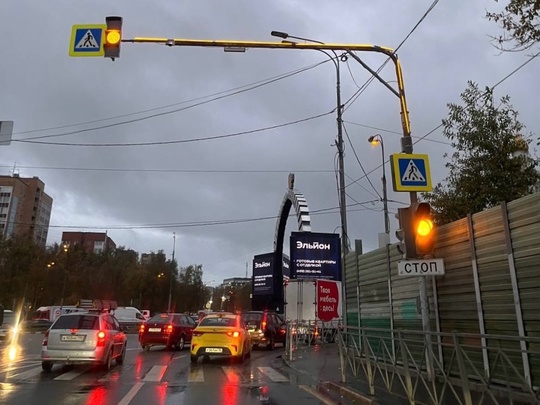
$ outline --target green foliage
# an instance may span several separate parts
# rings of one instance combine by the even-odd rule
[[[150,253],[148,262],[143,265],[138,261],[138,252],[120,247],[115,250],[98,253],[90,253],[78,246],[71,246],[67,253],[57,244],[44,248],[36,245],[26,237],[17,239],[0,240],[0,302],[6,309],[12,309],[24,301],[24,305],[30,313],[40,306],[60,304],[64,282],[65,286],[64,305],[72,305],[82,298],[96,298],[116,300],[121,307],[131,305],[154,312],[167,311],[169,291],[172,282],[172,309],[187,311],[195,311],[202,308],[209,296],[202,282],[203,271],[201,266],[191,266],[178,278],[177,263],[166,259],[166,255],[161,251]]]
[[[504,10],[498,13],[487,12],[487,18],[499,24],[507,33],[507,35],[501,35],[495,39],[502,50],[506,42],[515,42],[514,50],[520,50],[527,49],[540,41],[540,1],[536,0],[510,0]]]
[[[436,212],[435,217],[438,224],[444,224],[497,205],[502,201],[510,201],[531,193],[540,180],[540,176],[536,168],[537,162],[528,155],[528,145],[531,139],[525,139],[521,132],[525,128],[517,119],[518,113],[512,108],[508,95],[502,98],[498,106],[495,106],[492,92],[488,89],[482,92],[475,83],[469,82],[465,91],[461,94],[462,104],[449,104],[449,115],[443,122],[444,128],[443,133],[450,141],[455,150],[446,166],[450,173],[443,183],[436,184],[432,193],[423,194],[424,200],[429,201]]]

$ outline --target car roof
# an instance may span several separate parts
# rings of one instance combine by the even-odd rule
[[[234,319],[238,316],[236,314],[230,313],[226,313],[220,312],[222,313],[209,314],[204,317],[207,318],[229,318]]]

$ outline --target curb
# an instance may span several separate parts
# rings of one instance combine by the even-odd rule
[[[333,398],[330,392],[337,394],[342,398],[345,398],[354,402],[355,403],[365,405],[378,405],[374,398],[368,397],[341,383],[337,383],[332,381],[317,381],[316,390],[329,398]],[[283,362],[290,368],[305,375],[313,376],[310,373],[295,366],[294,363],[285,357],[282,357]]]
[[[377,405],[377,402],[372,398],[366,396],[342,384],[330,381],[321,381],[318,386],[319,390],[325,393],[332,391],[340,396],[340,397],[348,399],[356,403],[364,405]]]

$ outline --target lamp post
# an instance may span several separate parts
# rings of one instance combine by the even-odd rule
[[[174,268],[176,267],[175,262],[175,253],[176,237],[174,232],[173,235],[173,242],[172,261],[170,279],[169,293],[168,300],[168,308],[167,312],[171,313],[171,306],[172,294],[173,284]]]
[[[368,140],[373,146],[381,145],[382,169],[383,203],[384,221],[385,237],[384,242],[386,250],[387,280],[387,285],[389,301],[390,319],[390,329],[394,330],[393,307],[393,298],[392,293],[391,272],[390,247],[390,226],[388,210],[387,186],[385,168],[385,161],[384,142],[382,137],[379,133],[369,137]],[[392,341],[392,351],[395,355],[395,343],[393,338]]]
[[[64,272],[64,276],[63,283],[62,292],[61,296],[60,309],[62,309],[64,301],[65,292],[67,277],[67,254],[69,250],[69,246],[67,244],[63,244],[62,248],[64,253],[66,254],[66,259],[65,259],[63,268]]]
[[[341,102],[340,77],[340,72],[339,59],[337,53],[332,49],[333,57],[327,52],[321,49],[315,49],[328,56],[335,66],[336,72],[336,102],[337,126],[338,132],[336,145],[338,150],[339,195],[342,238],[341,244],[343,258],[345,258],[349,251],[349,243],[347,229],[346,198],[345,189],[343,134],[343,122],[342,120],[343,106]],[[278,31],[272,31],[270,35],[284,39],[291,38],[324,45],[324,42],[291,35],[287,33]],[[344,283],[344,261],[343,259],[342,268],[342,280]],[[345,54],[343,57],[348,58]]]

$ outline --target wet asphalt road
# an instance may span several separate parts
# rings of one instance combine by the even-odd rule
[[[220,358],[200,359],[197,365],[190,365],[189,350],[177,351],[166,351],[164,347],[155,347],[146,353],[139,348],[136,335],[128,335],[128,350],[124,365],[115,365],[109,373],[89,366],[65,366],[56,363],[49,374],[41,371],[40,351],[42,334],[24,334],[20,338],[18,355],[15,361],[9,361],[7,354],[8,348],[4,345],[0,346],[0,403],[9,405],[74,404],[99,405],[103,404],[138,405],[161,404],[218,404],[223,405],[244,404],[249,405],[262,403],[276,405],[284,404],[309,405],[322,403],[310,393],[309,387],[315,383],[310,377],[296,372],[285,366],[281,358],[282,347],[270,352],[265,349],[254,350],[250,359],[243,364],[233,364],[227,359]],[[269,403],[260,397],[261,389],[268,391]]]

